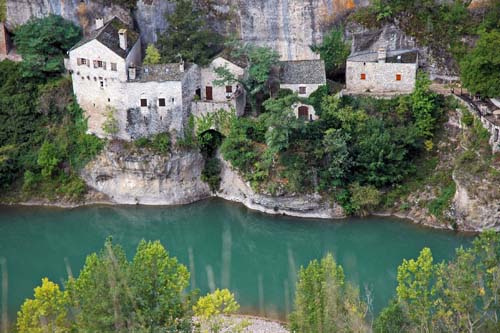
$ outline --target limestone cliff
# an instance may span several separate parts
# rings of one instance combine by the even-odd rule
[[[111,144],[93,161],[86,166],[82,172],[82,177],[91,188],[107,195],[111,202],[122,204],[175,205],[191,203],[212,196],[208,186],[200,180],[200,175],[204,164],[203,157],[198,152],[176,152],[163,156],[155,154],[146,150],[140,150],[130,149],[120,142],[116,142]]]
[[[315,56],[310,50],[309,46],[321,40],[323,33],[329,26],[331,21],[347,10],[360,5],[366,5],[370,0],[216,0],[212,1],[196,0],[209,7],[209,23],[219,31],[229,34],[236,33],[240,35],[243,40],[271,46],[280,52],[284,59],[303,59]],[[86,29],[92,29],[95,17],[108,17],[115,14],[124,20],[131,22],[134,20],[142,34],[144,43],[156,42],[157,34],[165,30],[168,24],[164,18],[165,13],[174,8],[171,2],[163,0],[139,0],[131,16],[127,10],[114,6],[104,6],[100,0],[7,0],[7,25],[12,28],[27,21],[30,17],[38,17],[54,13],[80,24]],[[220,17],[228,16],[228,22],[222,25]]]

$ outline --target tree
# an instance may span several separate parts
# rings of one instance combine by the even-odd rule
[[[200,298],[193,307],[194,314],[200,320],[201,326],[203,332],[220,333],[222,330],[230,332],[240,332],[245,328],[246,324],[244,323],[235,323],[229,316],[237,312],[239,308],[239,305],[236,301],[233,294],[227,289],[218,289],[212,293]]]
[[[464,59],[460,64],[460,71],[463,84],[469,91],[475,94],[478,93],[485,97],[496,97],[500,96],[500,78],[498,74],[500,71],[500,55],[498,51],[500,48],[500,30],[493,30],[490,32],[485,32],[481,34],[476,46],[470,53],[466,55]]]
[[[38,157],[37,164],[42,168],[41,172],[43,177],[50,178],[58,165],[61,161],[60,153],[57,148],[55,144],[51,143],[52,142],[45,141],[42,145],[38,153]]]
[[[429,87],[431,82],[423,72],[419,72],[417,76],[416,85],[414,92],[410,96],[411,111],[414,118],[416,127],[419,131],[417,136],[424,138],[432,137],[437,119],[436,110],[437,112],[436,101],[436,94],[430,91]]]
[[[167,327],[170,331],[183,331],[189,329],[191,321],[183,293],[189,283],[189,278],[190,274],[185,266],[178,263],[177,258],[171,258],[168,253],[159,241],[149,242],[142,240],[139,244],[130,268],[130,285],[133,286],[131,292],[135,296],[136,317],[141,322],[143,327],[148,327],[153,330]]]
[[[428,332],[432,324],[432,314],[433,298],[435,293],[434,280],[435,267],[433,264],[433,258],[430,248],[424,248],[421,252],[417,260],[412,259],[408,260],[404,259],[402,264],[398,268],[397,277],[398,285],[396,289],[399,300],[407,309],[410,318],[415,324],[421,332]]]
[[[346,60],[350,53],[350,45],[346,41],[344,37],[344,28],[341,26],[332,29],[329,33],[324,35],[322,43],[311,47],[312,50],[320,54],[322,60],[324,60],[326,72],[330,74],[334,74],[337,70],[345,66]]]
[[[41,286],[35,288],[34,293],[34,299],[27,299],[23,304],[20,311],[18,312],[17,327],[19,333],[35,333],[56,332],[60,333],[67,332],[71,332],[69,318],[67,297],[66,293],[60,290],[58,285],[43,277]]]
[[[345,281],[344,273],[342,267],[337,265],[332,255],[328,254],[320,261],[312,260],[306,268],[301,267],[296,288],[295,301],[295,310],[290,317],[291,331],[306,333],[339,332],[358,332],[367,331],[364,320],[367,309],[366,305],[360,300],[358,291],[352,285]]]
[[[79,27],[59,16],[52,14],[46,17],[33,19],[16,29],[14,40],[18,53],[22,55],[23,59],[22,66],[22,73],[24,77],[36,78],[41,80],[58,75],[64,71],[63,59],[67,51],[81,39],[81,31]]]
[[[204,13],[201,9],[194,7],[192,0],[175,0],[176,5],[175,10],[172,14],[166,14],[166,19],[169,24],[168,28],[159,38],[157,43],[163,62],[177,62],[181,60],[192,62],[202,65],[208,64],[211,57],[221,50],[222,37],[207,26]]]
[[[161,56],[158,50],[153,44],[149,44],[146,50],[146,54],[144,59],[143,62],[144,65],[152,65],[159,64],[161,61]]]
[[[239,83],[247,93],[248,99],[252,107],[253,111],[257,111],[257,96],[269,93],[269,81],[272,68],[278,63],[279,57],[278,53],[267,47],[260,47],[250,44],[241,45],[237,44],[231,46],[233,49],[231,53],[233,57],[244,59],[247,64],[247,74],[242,78],[238,78],[225,67],[219,67],[215,69],[218,78],[213,82],[217,85],[221,86]]]

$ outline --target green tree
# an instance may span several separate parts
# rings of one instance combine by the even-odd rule
[[[247,64],[247,73],[244,77],[240,78],[231,73],[227,67],[219,67],[215,69],[218,79],[214,81],[216,85],[225,85],[239,83],[246,92],[253,111],[257,112],[257,96],[269,93],[270,87],[269,81],[272,68],[278,64],[279,57],[278,53],[267,47],[260,47],[250,44],[241,45],[237,44],[232,46],[232,55],[237,58],[244,59]]]
[[[46,17],[33,19],[16,29],[14,40],[18,53],[22,55],[23,59],[22,65],[22,73],[24,77],[43,79],[56,76],[63,72],[64,68],[63,63],[63,59],[67,51],[81,39],[81,29],[71,22],[66,20],[59,16],[52,14]]]
[[[407,315],[407,314],[397,300],[393,300],[386,308],[384,308],[376,319],[374,323],[374,332],[379,333],[397,333],[410,331],[411,323]]]
[[[41,169],[42,176],[46,178],[50,178],[54,172],[56,168],[61,161],[60,153],[57,148],[55,144],[45,141],[42,145],[38,153],[38,159],[37,161],[38,165]]]
[[[71,303],[79,309],[76,318],[76,326],[79,330],[87,332],[101,332],[122,331],[136,324],[135,318],[132,314],[132,302],[134,298],[128,283],[130,267],[123,250],[120,246],[114,245],[109,238],[105,244],[104,249],[98,254],[94,253],[86,257],[85,264],[77,278],[68,280],[67,289]]]
[[[144,59],[143,62],[144,65],[152,65],[159,64],[161,61],[161,56],[158,50],[153,44],[149,44],[146,49],[146,54]]]
[[[482,33],[475,47],[470,53],[466,55],[460,65],[461,78],[464,86],[472,93],[478,93],[485,97],[496,97],[500,96],[500,78],[498,74],[500,71],[500,55],[498,51],[500,48],[500,30],[492,30],[494,31]]]
[[[372,185],[362,186],[358,183],[354,183],[349,186],[349,190],[351,194],[351,204],[355,212],[361,215],[365,215],[370,213],[374,209],[378,206],[381,200],[381,194],[379,190]]]
[[[26,299],[17,315],[17,329],[19,333],[35,333],[56,332],[60,333],[67,332],[71,332],[71,327],[69,319],[68,306],[66,293],[60,290],[58,285],[50,281],[43,277],[41,286],[35,288],[34,293],[34,299]]]
[[[296,288],[295,301],[295,310],[290,317],[291,330],[296,332],[309,333],[336,332],[363,332],[368,330],[364,321],[367,309],[366,305],[360,300],[358,290],[346,281],[342,267],[337,265],[332,255],[328,255],[320,261],[312,260],[306,268],[301,267]]]
[[[139,244],[130,268],[130,286],[133,286],[131,292],[135,299],[135,316],[142,323],[141,327],[148,327],[153,331],[166,328],[170,331],[184,331],[190,328],[190,318],[183,293],[189,283],[189,273],[187,269],[184,265],[178,263],[177,259],[170,257],[168,253],[159,241],[151,242],[147,242],[143,240]]]
[[[204,65],[208,64],[211,57],[221,50],[222,41],[222,37],[211,29],[207,24],[205,18],[205,14],[202,9],[196,7],[191,0],[175,0],[176,7],[174,13],[166,15],[166,20],[170,23],[167,29],[159,38],[157,43],[163,62],[176,62],[182,60],[196,63],[200,65]]]
[[[397,277],[398,285],[396,289],[399,300],[407,309],[409,316],[420,332],[429,332],[432,325],[432,312],[435,292],[434,281],[435,266],[433,264],[433,258],[430,248],[424,248],[417,259],[405,260],[398,268]]]
[[[345,65],[346,60],[350,53],[350,45],[346,41],[344,37],[344,30],[343,26],[339,26],[334,28],[328,33],[324,35],[322,43],[318,45],[313,46],[312,50],[320,54],[322,60],[324,60],[327,73],[333,74],[339,69],[346,66]]]
[[[410,95],[411,109],[412,114],[415,120],[415,125],[419,131],[417,136],[425,138],[432,137],[434,132],[435,126],[437,119],[436,94],[430,91],[429,87],[431,83],[426,74],[419,72],[417,76],[415,91]]]

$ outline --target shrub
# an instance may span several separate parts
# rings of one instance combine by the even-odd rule
[[[162,154],[164,154],[168,152],[170,147],[170,134],[167,132],[163,133],[160,133],[153,136],[151,144],[153,149],[158,152]]]
[[[349,188],[351,195],[351,204],[355,212],[361,215],[365,215],[378,206],[381,200],[381,192],[371,185],[362,186],[358,183],[353,183]]]
[[[204,168],[201,175],[201,179],[208,184],[213,193],[219,190],[221,179],[220,172],[221,174],[221,164],[218,158],[212,157],[206,160]]]
[[[463,124],[469,127],[473,125],[474,119],[474,117],[471,112],[464,108],[462,111],[462,116],[461,120]]]
[[[443,217],[443,213],[450,205],[451,201],[455,195],[456,189],[456,184],[452,181],[451,184],[441,190],[441,192],[439,196],[428,204],[429,211],[435,216],[439,218]]]

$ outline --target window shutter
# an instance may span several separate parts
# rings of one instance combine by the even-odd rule
[[[102,63],[103,65],[103,69],[106,70],[106,62],[103,61]]]
[[[86,61],[87,67],[90,67],[90,59],[87,59]]]
[[[77,65],[81,65],[81,58],[77,58]]]
[[[93,60],[94,68],[97,68],[98,66],[98,64],[97,60],[94,60],[94,62]]]

